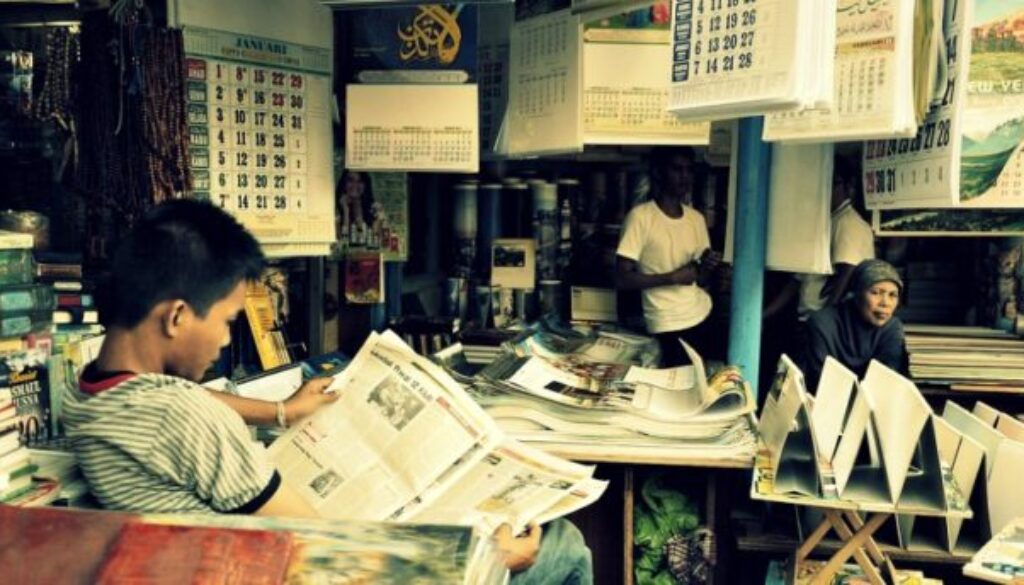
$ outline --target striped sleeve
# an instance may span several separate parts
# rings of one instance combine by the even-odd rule
[[[156,466],[164,466],[214,510],[227,513],[250,513],[256,511],[273,496],[280,484],[280,479],[273,467],[264,448],[252,440],[244,423],[237,413],[199,388],[179,392],[168,404],[165,411],[164,428],[154,443],[149,459]]]

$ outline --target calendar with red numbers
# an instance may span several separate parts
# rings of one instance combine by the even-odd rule
[[[208,200],[233,214],[265,245],[331,243],[335,238],[330,97],[332,60],[331,50],[250,35],[188,26],[184,30],[187,65],[187,90],[191,164],[195,179],[194,196]]]

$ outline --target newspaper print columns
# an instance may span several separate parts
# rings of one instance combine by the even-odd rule
[[[753,386],[756,395],[759,391],[758,387],[764,275],[766,251],[767,203],[771,153],[770,145],[761,140],[764,118],[742,118],[738,124],[738,182],[734,220],[734,267],[732,283],[728,357],[728,363],[738,366],[744,376]]]

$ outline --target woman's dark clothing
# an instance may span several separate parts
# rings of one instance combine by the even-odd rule
[[[849,369],[859,378],[863,378],[872,358],[905,376],[907,372],[907,356],[905,348],[903,324],[896,316],[880,328],[867,322],[860,313],[853,299],[834,305],[812,313],[807,323],[807,336],[804,353],[800,365],[805,377],[808,391],[815,394],[826,356],[831,356]]]

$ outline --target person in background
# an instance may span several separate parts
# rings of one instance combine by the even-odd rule
[[[815,311],[836,304],[846,294],[853,270],[861,261],[875,257],[874,240],[871,228],[861,216],[853,202],[860,196],[861,172],[857,160],[842,156],[835,156],[834,163],[831,205],[830,259],[833,274],[797,274],[773,273],[778,292],[766,302],[762,316],[764,323],[763,339],[770,340],[762,344],[761,363],[775,364],[783,352],[793,357],[800,356],[806,345],[806,326],[808,317]],[[764,368],[759,383],[759,387],[770,387],[773,368]],[[762,392],[759,399],[767,395]]]
[[[875,257],[874,238],[871,228],[854,206],[854,199],[860,195],[861,176],[859,163],[849,158],[838,155],[835,159],[833,173],[830,257],[833,271],[832,275],[816,274],[795,274],[793,279],[766,306],[763,312],[763,319],[770,319],[780,312],[799,293],[798,318],[802,325],[812,312],[835,304],[845,296],[854,268],[861,262]]]
[[[907,371],[907,355],[905,347],[903,325],[895,313],[899,305],[903,283],[897,271],[884,260],[870,259],[858,264],[851,274],[849,288],[850,294],[840,303],[812,313],[807,323],[807,339],[800,365],[809,391],[815,393],[825,360],[829,355],[851,370],[859,378],[863,377],[871,360],[875,360],[904,375]]]
[[[684,365],[690,362],[678,341],[684,340],[702,355],[705,351],[709,334],[706,320],[712,309],[712,300],[704,287],[721,260],[720,254],[711,250],[708,231],[703,215],[688,204],[692,199],[695,174],[695,157],[691,148],[658,147],[652,151],[650,163],[652,173],[653,199],[635,207],[627,214],[617,251],[616,286],[623,290],[640,290],[645,323],[649,333],[657,339],[661,348],[663,368]]]
[[[101,311],[108,328],[98,357],[82,372],[78,387],[66,392],[63,416],[67,436],[92,493],[104,508],[143,513],[245,514],[315,518],[317,512],[283,481],[264,447],[252,440],[244,418],[259,419],[262,412],[274,412],[275,404],[218,394],[197,384],[230,340],[230,326],[244,307],[246,284],[259,278],[266,262],[258,242],[240,223],[219,208],[199,201],[183,199],[165,202],[150,211],[118,246],[112,264],[112,275]],[[591,583],[591,556],[578,530],[565,520],[549,523],[544,539],[539,526],[531,526],[525,535],[514,535],[505,525],[494,534],[497,547],[514,573],[513,583]],[[329,378],[307,382],[298,417],[338,397],[324,394]],[[276,421],[284,426],[291,421],[282,403],[276,404]]]

